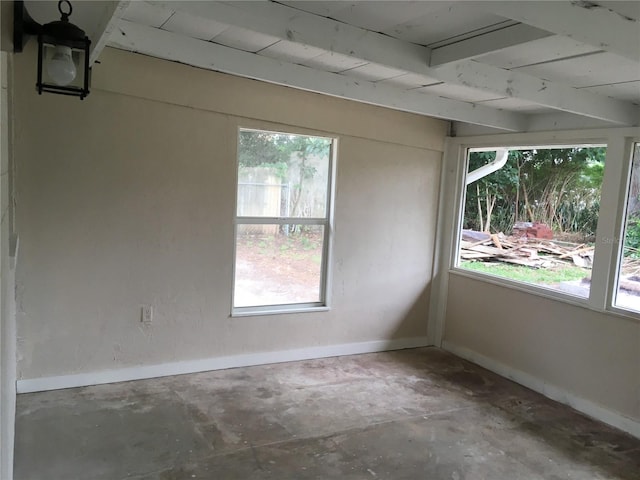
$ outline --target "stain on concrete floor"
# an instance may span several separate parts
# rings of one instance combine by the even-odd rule
[[[17,408],[15,480],[68,480],[299,479],[560,480],[640,480],[640,440],[593,420],[481,368],[433,347],[234,369],[56,391],[19,395]]]

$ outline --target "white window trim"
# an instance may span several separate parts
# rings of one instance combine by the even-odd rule
[[[640,128],[614,128],[589,130],[490,135],[463,137],[450,137],[446,140],[441,180],[434,268],[434,288],[432,294],[428,331],[432,332],[430,338],[434,345],[441,345],[443,335],[449,274],[463,276],[600,312],[624,317],[634,321],[640,321],[640,313],[613,306],[617,286],[618,260],[621,251],[632,148],[633,143],[640,141]],[[607,154],[601,196],[600,212],[596,238],[596,246],[589,299],[533,285],[463,269],[456,266],[463,215],[467,158],[467,149],[497,147],[550,146],[582,145],[607,144]],[[617,207],[624,204],[624,210]],[[607,216],[606,212],[616,212]]]
[[[619,191],[617,196],[611,195],[609,200],[617,205],[622,205],[623,209],[618,209],[613,219],[616,235],[602,238],[603,242],[610,247],[609,260],[610,269],[608,278],[603,278],[602,282],[606,285],[604,301],[608,311],[640,320],[640,312],[636,312],[623,308],[615,306],[614,303],[618,288],[620,263],[624,245],[624,232],[626,220],[626,213],[633,160],[633,147],[635,143],[640,143],[640,134],[636,136],[622,137],[616,145],[622,158],[620,166],[621,178],[618,184]]]
[[[315,312],[325,312],[331,310],[332,270],[332,257],[334,233],[334,207],[338,138],[324,134],[300,133],[294,130],[286,131],[282,129],[260,128],[238,126],[236,133],[236,138],[238,142],[240,131],[245,130],[262,131],[287,135],[310,136],[331,140],[329,158],[326,212],[326,216],[321,218],[309,217],[243,217],[237,215],[238,181],[238,171],[239,153],[237,147],[235,151],[236,170],[234,210],[234,234],[232,276],[231,317],[247,317],[252,316]],[[235,296],[237,229],[238,225],[251,224],[266,224],[273,224],[318,225],[323,226],[323,239],[322,260],[320,278],[320,301],[315,302],[234,307]]]

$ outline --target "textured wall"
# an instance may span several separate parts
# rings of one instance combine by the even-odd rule
[[[543,382],[561,389],[632,419],[640,420],[640,325],[636,320],[605,314],[454,274],[450,276],[444,340],[532,376]]]
[[[93,74],[93,91],[85,101],[34,93],[33,50],[16,58],[16,100],[17,222],[21,245],[17,276],[18,300],[19,378],[31,378],[220,356],[374,340],[425,336],[442,150],[447,126],[445,122],[220,74],[107,48]],[[327,312],[230,318],[231,298],[237,128],[241,126],[337,136],[338,148],[331,310]],[[143,327],[139,320],[142,303],[154,305],[154,324]]]

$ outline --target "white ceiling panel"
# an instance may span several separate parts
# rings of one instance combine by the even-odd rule
[[[117,27],[132,38],[110,37],[117,47],[140,51],[142,44],[150,54],[199,66],[214,53],[230,74],[252,72],[252,77],[305,89],[312,85],[315,91],[397,108],[411,99],[409,111],[434,112],[437,117],[467,120],[508,130],[528,128],[527,115],[562,111],[615,125],[638,125],[636,104],[640,104],[640,65],[633,53],[640,40],[628,21],[619,17],[640,18],[640,2],[595,1],[585,9],[571,10],[572,15],[558,15],[571,7],[566,0],[556,8],[542,0],[513,7],[512,3],[476,1],[240,1],[227,0],[219,2],[131,1]],[[429,48],[457,44],[459,53],[447,66],[428,67]],[[542,24],[539,28],[567,35],[541,34],[527,37],[517,20]],[[510,32],[494,33],[512,25]],[[528,5],[527,17],[520,11]],[[588,45],[570,38],[582,38]],[[590,29],[581,28],[586,21]]]
[[[636,0],[627,0],[623,1],[598,1],[597,3],[616,12],[629,18],[640,20],[640,2]]]
[[[427,45],[441,42],[475,30],[484,28],[492,25],[504,23],[505,19],[482,10],[477,6],[479,2],[422,2],[426,14],[414,16],[411,20],[381,31],[390,36],[403,40],[423,45]]]
[[[264,49],[259,51],[258,54],[279,60],[297,64],[299,64],[303,62],[326,53],[326,51],[318,48],[283,40],[271,45]]]
[[[402,75],[381,81],[379,83],[391,86],[399,87],[405,89],[412,89],[441,83],[441,82],[433,78],[422,75],[407,73]]]
[[[499,67],[509,69],[561,59],[590,53],[599,52],[597,48],[582,43],[569,38],[555,35],[549,37],[510,47],[500,51],[480,56],[475,60]]]
[[[374,82],[394,78],[404,74],[405,72],[395,69],[371,63],[341,72],[343,74],[355,78]]]
[[[595,54],[518,68],[517,71],[548,80],[564,83],[576,87],[585,87],[640,80],[640,64],[610,53],[597,53]]]
[[[629,101],[640,104],[640,81],[635,81],[631,82],[627,82],[589,87],[583,89],[594,93],[608,96],[623,100]]]
[[[263,49],[280,41],[278,38],[237,27],[230,27],[212,39],[213,42],[241,50],[254,53]]]
[[[443,83],[441,84],[418,88],[412,91],[423,93],[436,95],[447,98],[471,102],[477,102],[501,98],[499,95],[484,91],[463,86]]]
[[[128,5],[122,18],[126,20],[144,25],[155,27],[160,27],[172,16],[173,11],[156,5],[152,5],[144,1],[132,1]]]
[[[282,3],[297,9],[326,17],[334,18],[334,15],[338,12],[355,4],[354,2],[332,1],[283,1]]]
[[[438,8],[437,2],[411,1],[382,1],[370,2],[363,1],[351,4],[344,8],[333,13],[330,17],[340,21],[376,32],[382,32],[398,25],[404,24],[417,16],[422,16],[433,8]]]
[[[221,23],[181,13],[177,12],[162,25],[162,29],[172,32],[208,41],[226,30],[229,26]]]
[[[524,113],[539,113],[552,110],[546,107],[540,105],[515,98],[501,98],[499,99],[477,102],[483,105],[511,111],[516,111]]]
[[[328,52],[300,63],[303,65],[321,70],[335,73],[344,71],[366,64],[367,62],[359,59],[331,52]]]

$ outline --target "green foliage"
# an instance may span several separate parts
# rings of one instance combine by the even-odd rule
[[[291,157],[294,153],[301,158],[306,158],[311,155],[328,155],[332,140],[323,138],[262,131],[246,130],[241,130],[239,134],[239,147],[238,152],[240,165],[244,167],[258,167],[271,166],[285,173],[291,161]],[[308,179],[316,172],[312,169],[305,171],[305,175]]]
[[[240,170],[258,167],[267,167],[282,180],[292,184],[291,215],[299,214],[300,202],[305,186],[305,182],[313,179],[317,172],[316,168],[308,163],[309,158],[314,155],[320,157],[330,155],[331,140],[326,138],[261,131],[241,130],[239,134],[238,151]],[[292,175],[296,179],[291,181]]]
[[[640,215],[637,211],[628,218],[625,230],[624,247],[624,255],[627,257],[636,258],[640,258]]]
[[[286,139],[284,135],[267,132],[257,131],[241,130],[239,133],[239,145],[238,152],[240,165],[246,167],[273,165],[280,162],[285,163],[287,159],[283,153],[283,149]]]
[[[303,249],[308,250],[312,248],[313,248],[313,246],[311,242],[307,236],[303,236],[302,238],[301,236],[301,244]]]
[[[629,186],[627,205],[627,217],[625,230],[624,247],[624,256],[635,259],[640,258],[640,144],[636,144],[635,153],[633,159],[631,175]]]
[[[468,229],[510,233],[516,221],[539,222],[545,223],[557,232],[579,232],[586,236],[595,234],[597,224],[600,196],[600,188],[603,178],[606,149],[602,147],[551,149],[511,150],[507,162],[503,168],[467,186],[464,227]],[[469,157],[469,172],[494,161],[496,152],[472,152]]]
[[[476,230],[489,230],[486,224],[492,225],[494,231],[507,231],[513,225],[515,212],[509,205],[520,185],[520,179],[514,163],[510,158],[503,168],[467,186],[467,197],[465,212],[465,228]],[[469,161],[469,172],[473,171],[495,160],[496,152],[475,152],[470,154]],[[510,152],[510,156],[516,152]]]
[[[528,283],[539,285],[552,285],[567,281],[581,280],[589,275],[584,269],[574,266],[567,266],[552,268],[545,268],[535,269],[530,267],[517,265],[511,265],[503,263],[494,263],[474,261],[463,261],[460,265],[461,268]]]

